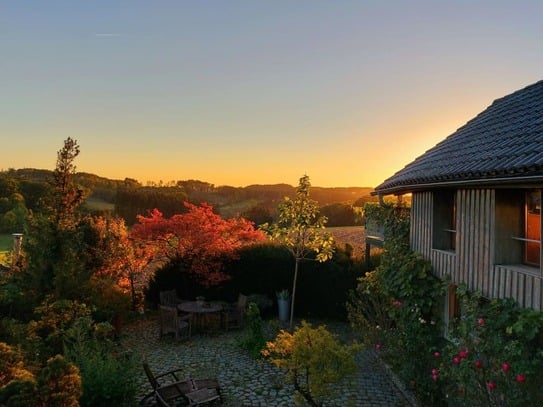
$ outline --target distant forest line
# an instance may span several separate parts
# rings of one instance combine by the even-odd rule
[[[87,173],[80,172],[75,174],[74,180],[86,198],[84,209],[92,213],[112,214],[122,217],[128,225],[135,224],[138,213],[143,215],[156,208],[168,217],[178,213],[187,212],[183,202],[198,204],[205,202],[213,206],[215,212],[226,218],[241,216],[252,221],[257,225],[275,220],[277,205],[286,197],[294,197],[296,188],[288,184],[252,185],[244,187],[218,186],[200,180],[182,180],[144,186],[134,179],[114,180]],[[39,209],[40,198],[49,190],[53,172],[49,170],[27,169],[11,169],[0,172],[0,232],[7,233],[20,232],[29,210],[35,211]],[[377,202],[377,197],[370,195],[374,188],[366,187],[325,187],[311,186],[310,197],[319,203],[321,214],[328,217],[328,226],[351,226],[363,224],[362,208],[366,202]]]

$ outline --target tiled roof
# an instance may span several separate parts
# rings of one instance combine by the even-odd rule
[[[405,191],[426,185],[441,185],[450,183],[488,181],[506,178],[511,179],[538,176],[543,180],[543,80],[495,101],[488,108],[455,132],[376,187],[376,191],[390,193]]]

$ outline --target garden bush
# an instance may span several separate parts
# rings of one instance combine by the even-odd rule
[[[352,378],[356,370],[355,354],[362,348],[358,343],[342,344],[332,335],[323,324],[314,329],[309,323],[302,321],[301,325],[295,328],[293,334],[282,329],[273,341],[267,342],[266,347],[261,353],[277,366],[286,370],[287,374],[287,380],[292,383],[297,392],[296,402],[300,404],[305,400],[310,406],[316,407],[323,406],[326,398],[333,397],[336,393],[337,383],[343,379]]]
[[[520,308],[512,299],[496,299],[489,301],[484,299],[479,292],[468,292],[465,286],[460,286],[456,291],[462,305],[463,315],[456,323],[451,333],[452,340],[436,355],[432,370],[429,375],[443,391],[451,404],[477,406],[516,406],[539,405],[543,404],[543,379],[539,373],[543,364],[543,314],[537,311]]]
[[[264,349],[266,342],[264,334],[263,323],[258,306],[254,303],[249,303],[247,314],[247,332],[244,338],[241,339],[240,344],[241,347],[249,352],[254,358],[260,357],[262,349]]]
[[[261,307],[262,317],[268,317],[276,315],[275,293],[285,288],[291,290],[294,260],[286,248],[270,243],[264,243],[245,247],[239,250],[239,258],[227,264],[225,270],[230,279],[215,287],[202,287],[178,262],[172,262],[157,270],[147,292],[147,300],[157,304],[160,291],[175,288],[180,298],[192,299],[201,294],[210,300],[235,301],[239,293],[273,300],[273,308]],[[357,279],[367,271],[364,259],[353,259],[342,249],[337,249],[333,259],[323,263],[308,261],[301,263],[298,281],[296,316],[346,319],[345,304],[348,298],[348,293],[356,284]]]

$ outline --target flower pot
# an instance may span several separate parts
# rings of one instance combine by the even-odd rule
[[[282,321],[288,321],[289,319],[290,303],[290,299],[278,299],[278,306],[279,320]]]

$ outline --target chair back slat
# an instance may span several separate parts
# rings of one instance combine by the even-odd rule
[[[150,368],[147,362],[144,362],[143,365],[144,370],[149,381],[154,391],[155,390],[159,387],[159,385]]]
[[[247,296],[239,293],[237,306],[238,310],[243,311],[246,309],[247,305]]]
[[[167,291],[161,291],[159,295],[160,295],[160,303],[161,305],[177,307],[177,295],[176,290],[169,290]]]

